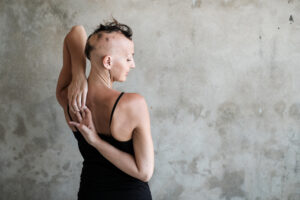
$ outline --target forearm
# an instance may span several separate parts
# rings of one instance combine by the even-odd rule
[[[75,80],[75,81],[81,78],[87,79],[86,78],[86,73],[85,75],[86,69],[85,64],[83,65],[77,65],[79,66],[74,65],[74,68],[72,65],[72,81]]]
[[[77,64],[72,62],[71,69],[72,81],[75,81],[82,78],[86,79],[86,62],[85,57],[82,56],[82,58],[81,62]]]
[[[84,53],[85,39],[84,31],[83,27],[79,26],[74,26],[71,30],[66,36],[64,40],[63,47],[63,66],[59,76],[56,91],[57,98],[60,103],[59,99],[62,92],[70,85],[72,81],[79,82],[80,82],[80,80],[86,79],[85,71],[86,69],[86,65]]]
[[[142,181],[146,182],[146,176],[143,175],[138,168],[136,164],[135,157],[130,154],[122,151],[113,146],[107,142],[101,139],[102,140],[99,140],[94,144],[93,145],[105,158],[122,171],[131,176],[141,180]]]

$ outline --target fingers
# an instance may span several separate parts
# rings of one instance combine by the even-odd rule
[[[75,112],[76,116],[80,123],[82,122],[82,117],[80,113],[81,112],[76,112],[76,114]]]
[[[72,105],[73,95],[70,91],[72,90],[68,90],[68,103],[71,111],[74,113],[74,110]]]
[[[84,108],[86,104],[87,92],[88,91],[84,90],[82,96],[82,108]]]
[[[79,126],[79,123],[71,121],[69,121],[69,124],[77,127]]]
[[[80,124],[76,122],[71,121],[67,123],[69,123],[69,124],[76,127],[80,130],[81,129]]]
[[[84,107],[81,111],[82,118],[85,119],[85,115],[86,116],[84,111]]]
[[[84,110],[87,114],[91,113],[88,107],[86,106],[84,109]]]
[[[83,112],[85,116],[85,118],[91,119],[91,113],[89,109],[87,108],[89,107],[85,107],[84,110],[84,112]]]
[[[78,111],[82,110],[83,106],[82,105],[82,96],[83,95],[80,94],[72,96],[71,101],[70,100],[69,104],[71,108],[74,113],[76,112],[80,112]]]
[[[76,96],[77,107],[78,107],[80,111],[82,109],[81,100],[81,96],[83,95],[79,94]]]
[[[72,103],[71,101],[71,106],[73,110],[73,112],[75,112],[79,111],[76,100],[76,96],[74,96],[76,95],[72,96],[72,101],[71,99]]]
[[[69,124],[72,125],[76,126],[80,131],[85,132],[89,132],[90,131],[88,127],[86,125],[77,123],[78,122],[70,121]]]

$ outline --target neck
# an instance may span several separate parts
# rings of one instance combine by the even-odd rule
[[[102,66],[103,67],[93,66],[92,64],[91,69],[88,79],[88,83],[89,85],[93,85],[97,87],[101,87],[112,88],[112,86],[113,80],[111,80],[109,72],[109,70]]]

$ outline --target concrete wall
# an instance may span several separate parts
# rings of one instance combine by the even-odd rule
[[[0,0],[0,7],[0,153],[0,199],[43,199],[60,200],[76,199],[82,159],[79,153],[76,141],[65,122],[63,112],[55,98],[55,87],[62,64],[62,41],[67,32],[74,24],[83,24],[89,34],[98,24],[112,15],[120,21],[133,27],[136,58],[136,67],[128,77],[128,81],[124,83],[116,83],[114,88],[128,92],[138,92],[146,98],[150,109],[152,130],[155,150],[155,173],[149,182],[154,200],[300,200],[300,28],[300,0],[294,0],[154,0],[150,1],[136,0],[117,1],[113,0],[100,1],[58,0],[39,1],[25,0]]]

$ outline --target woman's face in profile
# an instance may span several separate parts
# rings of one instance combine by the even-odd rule
[[[113,78],[114,81],[118,81],[121,82],[126,81],[128,75],[131,68],[135,68],[135,64],[133,56],[134,54],[134,42],[126,38],[123,38],[125,39],[121,42],[119,51],[118,52],[113,58],[112,66],[111,71]]]

